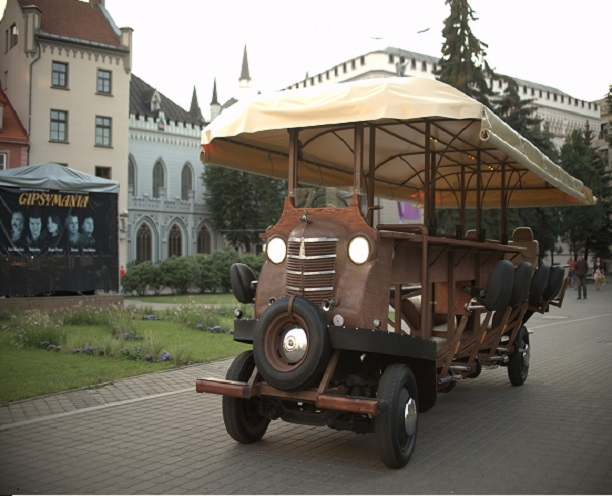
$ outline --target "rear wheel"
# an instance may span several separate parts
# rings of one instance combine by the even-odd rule
[[[530,352],[529,333],[526,327],[522,326],[518,334],[514,344],[515,350],[509,358],[508,367],[508,374],[510,381],[513,386],[521,386],[526,380],[529,372],[530,356]]]
[[[386,368],[379,382],[377,398],[383,409],[375,419],[375,434],[379,452],[384,463],[391,468],[401,468],[407,464],[415,448],[416,444],[418,421],[418,395],[415,377],[407,364],[395,363]]]
[[[248,444],[259,441],[264,435],[267,430],[270,420],[262,416],[259,412],[259,406],[260,398],[243,399],[234,397],[224,396],[222,402],[223,417],[227,432],[235,440],[244,444]],[[252,351],[245,351],[236,357],[232,363],[226,375],[226,379],[245,382],[248,381],[254,369],[255,365]]]

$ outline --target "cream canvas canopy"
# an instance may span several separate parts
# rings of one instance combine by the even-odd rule
[[[228,109],[202,131],[202,162],[287,180],[290,148],[289,130],[299,130],[299,181],[311,185],[332,186],[351,185],[354,175],[356,126],[363,125],[364,177],[374,168],[375,196],[421,204],[435,197],[435,208],[485,208],[576,205],[590,205],[596,203],[590,189],[562,169],[480,103],[446,84],[425,78],[377,78],[280,92],[241,101]]]

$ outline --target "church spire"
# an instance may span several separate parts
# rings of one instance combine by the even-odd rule
[[[200,125],[203,125],[205,122],[200,109],[197,97],[196,87],[194,86],[191,104],[190,108],[189,113],[193,120]]]
[[[217,95],[216,78],[214,78],[213,93],[212,98],[211,105],[219,105]]]
[[[216,78],[214,79],[212,100],[210,104],[211,114],[211,121],[213,120],[220,115],[221,111],[221,106],[219,102],[218,101],[217,95]]]
[[[245,44],[243,57],[241,75],[239,80],[242,87],[246,86],[249,87],[251,79],[249,71],[246,44]]]

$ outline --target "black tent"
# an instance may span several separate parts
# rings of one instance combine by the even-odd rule
[[[0,171],[0,296],[20,296],[72,294],[91,294],[98,291],[118,291],[118,203],[119,183],[109,180],[85,174],[54,163],[48,163]]]

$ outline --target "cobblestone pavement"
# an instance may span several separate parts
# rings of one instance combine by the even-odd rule
[[[589,300],[576,300],[576,292],[569,289],[562,309],[552,309],[550,313],[530,320],[532,358],[528,381],[520,388],[510,386],[505,368],[484,371],[478,379],[462,381],[450,394],[440,395],[435,408],[420,416],[418,445],[409,465],[397,471],[386,468],[378,457],[374,437],[274,421],[261,443],[240,446],[227,435],[223,424],[220,396],[195,393],[195,377],[224,375],[231,359],[120,380],[103,387],[51,395],[0,407],[0,494],[482,494],[610,494],[612,490],[612,392],[608,380],[612,373],[612,286],[596,292],[590,288]]]

